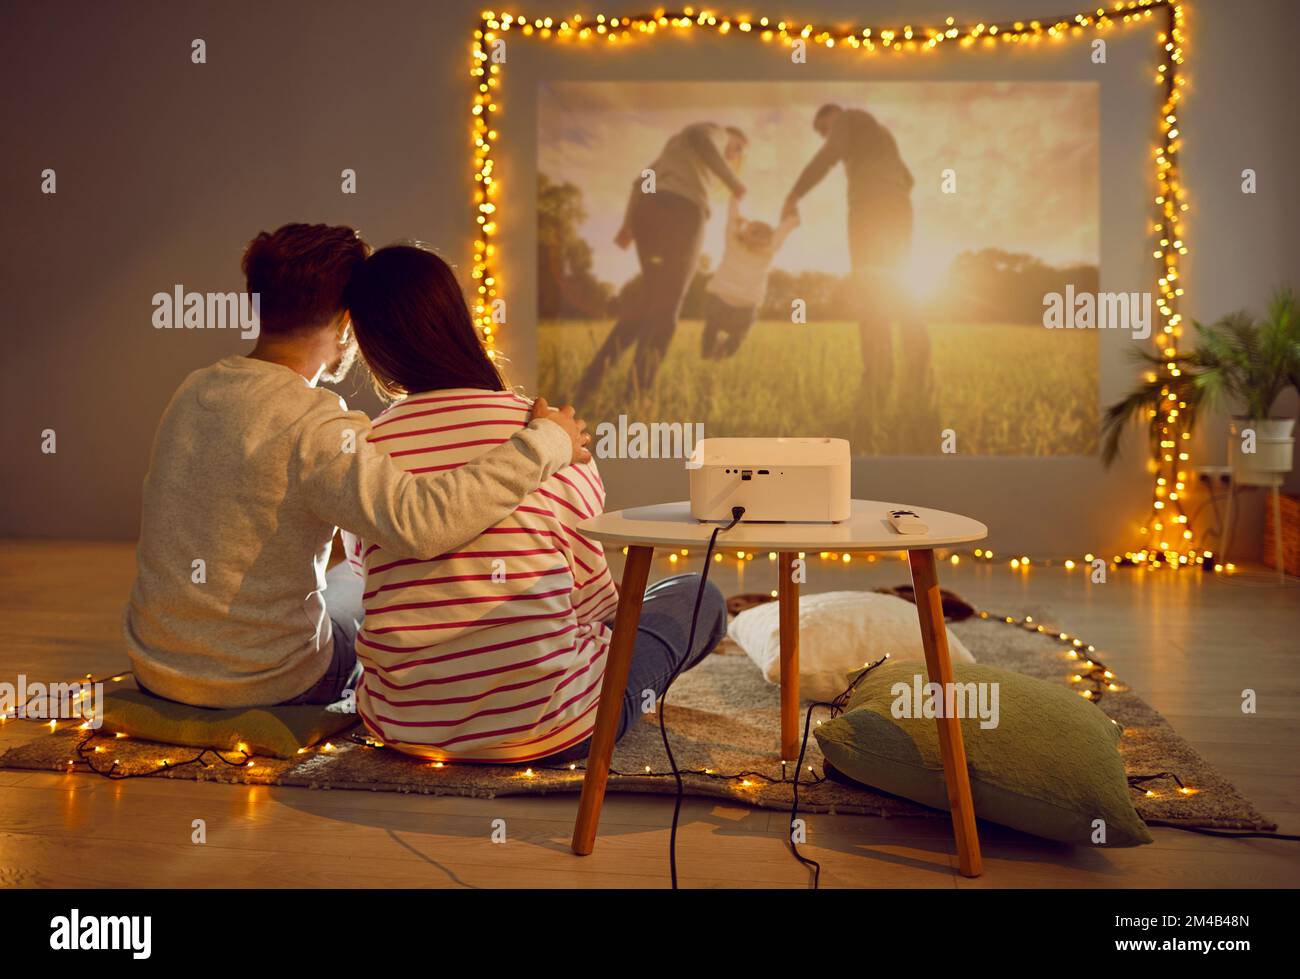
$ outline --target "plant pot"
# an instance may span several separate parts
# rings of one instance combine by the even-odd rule
[[[1293,467],[1295,419],[1285,418],[1255,419],[1233,418],[1230,424],[1229,453],[1235,481],[1243,485],[1261,484],[1272,485],[1276,476],[1288,474]],[[1255,451],[1251,453],[1241,451],[1242,433],[1246,429],[1253,429],[1255,433]]]

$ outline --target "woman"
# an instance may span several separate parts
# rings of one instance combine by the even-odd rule
[[[365,577],[365,617],[356,643],[365,670],[357,695],[358,711],[377,738],[400,750],[432,759],[503,763],[584,758],[594,721],[618,597],[601,547],[578,532],[578,524],[603,509],[604,487],[593,462],[568,467],[552,476],[508,518],[454,551],[424,559],[396,559],[374,544],[346,539],[351,562]],[[382,394],[397,401],[373,423],[370,441],[412,473],[454,469],[504,441],[527,421],[531,403],[511,392],[480,344],[459,285],[447,264],[424,248],[403,245],[384,248],[369,257],[350,283],[347,299],[360,350]],[[694,666],[725,633],[725,606],[713,585],[706,591],[693,651],[685,647],[699,577],[688,574],[656,583],[647,593],[624,702],[620,737],[640,711],[647,689],[657,696],[679,661]]]
[[[622,226],[614,239],[620,249],[635,244],[640,273],[639,285],[620,303],[619,317],[579,380],[575,401],[588,402],[601,388],[606,372],[628,346],[636,346],[630,371],[639,393],[649,393],[675,332],[685,295],[696,272],[712,198],[719,182],[737,200],[747,191],[737,175],[748,141],[741,129],[697,122],[670,137],[648,169],[656,175],[652,192],[643,183],[645,172],[633,183]]]

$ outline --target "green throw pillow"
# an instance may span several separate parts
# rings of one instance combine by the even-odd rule
[[[290,758],[301,748],[309,747],[356,724],[358,715],[332,711],[323,706],[303,705],[251,708],[217,709],[190,706],[161,699],[134,689],[116,690],[104,696],[104,720],[102,730],[161,743],[233,751],[241,743],[254,755]]]
[[[1093,821],[1104,820],[1104,846],[1133,846],[1153,842],[1132,804],[1123,764],[1117,749],[1121,729],[1095,705],[1067,687],[987,665],[954,663],[954,690],[960,690],[957,709],[969,767],[976,816],[1045,838],[1083,845],[1103,845]],[[884,664],[868,675],[854,692],[845,713],[816,727],[815,735],[828,762],[841,772],[860,783],[939,809],[949,809],[933,712],[925,716],[927,681],[923,663],[897,661]],[[894,704],[904,716],[894,717]],[[915,709],[919,689],[921,708]]]

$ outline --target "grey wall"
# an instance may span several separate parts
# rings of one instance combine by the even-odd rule
[[[255,231],[299,219],[353,224],[375,243],[416,236],[435,244],[453,264],[470,260],[467,43],[482,4],[456,0],[380,3],[43,3],[10,1],[0,15],[0,95],[6,136],[0,176],[8,234],[0,241],[0,315],[4,333],[1,536],[132,538],[154,423],[186,372],[249,345],[233,334],[154,331],[149,297],[178,283],[199,291],[239,289],[238,254]],[[1184,167],[1191,200],[1186,314],[1205,319],[1242,305],[1261,306],[1273,284],[1300,281],[1290,235],[1300,217],[1291,170],[1298,148],[1295,124],[1297,6],[1285,0],[1190,0]],[[797,77],[1098,80],[1102,110],[1102,283],[1105,290],[1147,290],[1150,264],[1146,227],[1156,90],[1150,79],[1155,23],[1111,33],[1108,63],[1094,67],[1079,43],[987,54],[954,51],[927,57],[867,59],[849,52],[819,52]],[[986,520],[998,549],[1053,554],[1123,549],[1149,503],[1143,446],[1134,436],[1122,463],[1108,474],[1088,459],[865,459],[855,468],[854,493],[963,510]],[[503,246],[513,321],[503,339],[516,381],[534,380],[533,289],[532,164],[536,84],[544,79],[767,78],[792,68],[779,49],[695,35],[612,52],[512,38],[502,101]],[[949,13],[991,20],[1059,13],[1047,0],[820,2],[797,5],[828,21],[940,23]],[[610,460],[602,465],[614,506],[683,497],[686,482],[678,464]],[[1100,403],[1116,397],[1133,378],[1121,337],[1102,335]],[[1200,462],[1222,458],[1220,425],[1207,419]],[[360,380],[348,379],[341,391],[365,409],[376,405]],[[1251,198],[1238,192],[1242,168],[1256,168],[1262,192]],[[359,172],[359,194],[340,194],[339,173],[346,166]],[[39,174],[47,166],[58,170],[58,195],[39,193]],[[39,453],[40,431],[58,431],[57,455]],[[208,64],[190,64],[190,41],[207,40]],[[643,5],[612,2],[598,8],[606,13],[631,13]],[[1244,6],[1254,29],[1235,29]]]

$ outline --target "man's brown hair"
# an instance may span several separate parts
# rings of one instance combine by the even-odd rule
[[[819,107],[814,116],[813,124],[814,128],[827,116],[836,112],[842,111],[842,107],[834,103],[826,103]]]
[[[365,260],[368,248],[353,228],[342,226],[288,224],[271,233],[261,232],[248,245],[242,261],[248,291],[259,296],[260,330],[269,334],[289,334],[328,325],[345,310],[344,292],[353,273]]]

